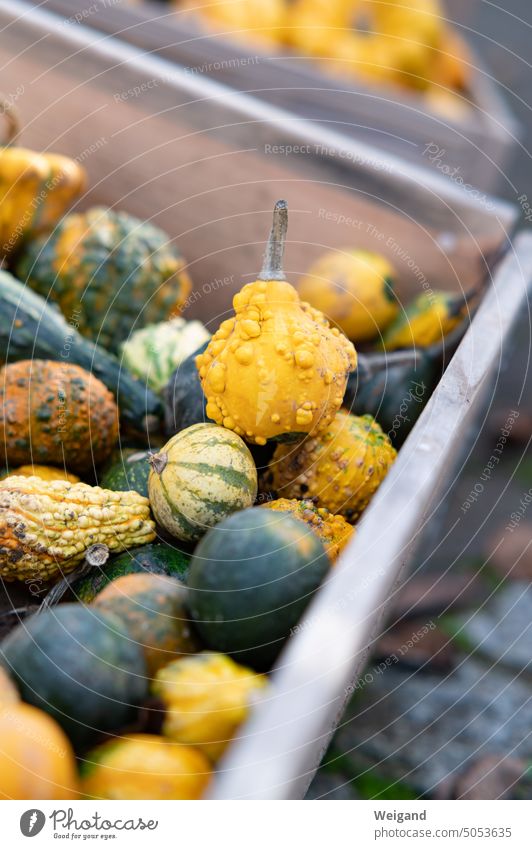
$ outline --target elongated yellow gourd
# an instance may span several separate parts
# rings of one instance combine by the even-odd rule
[[[59,480],[47,482],[37,477],[11,476],[0,482],[0,577],[8,581],[49,581],[71,571],[84,560],[87,550],[96,544],[104,544],[111,551],[123,550],[150,542],[155,538],[155,526],[150,514],[148,500],[134,491],[114,492],[85,484]]]

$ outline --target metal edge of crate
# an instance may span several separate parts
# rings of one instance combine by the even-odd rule
[[[140,49],[91,28],[66,21],[53,12],[38,8],[23,0],[0,0],[0,11],[44,32],[52,31],[63,40],[112,62],[114,67],[131,66],[137,71],[159,79],[162,86],[174,87],[189,94],[193,102],[220,103],[224,109],[254,124],[257,140],[261,140],[262,127],[279,130],[285,140],[325,150],[327,154],[315,156],[330,165],[331,151],[340,154],[344,168],[363,178],[369,174],[375,189],[375,200],[393,190],[404,198],[404,202],[417,210],[417,220],[422,220],[429,226],[436,226],[431,220],[436,198],[443,204],[450,217],[454,216],[459,220],[461,228],[474,238],[509,232],[516,222],[516,207],[508,202],[490,196],[482,204],[451,180],[417,165],[405,161],[393,154],[376,150],[371,145],[333,131],[210,79],[187,74],[183,68],[157,56],[147,55]]]
[[[93,16],[91,23],[94,28],[181,64],[202,60],[208,65],[217,65],[216,74],[221,82],[234,88],[238,87],[238,74],[234,70],[235,52],[244,55],[242,45],[224,40],[215,41],[216,35],[169,17],[168,6],[158,3],[151,3],[161,14],[148,15],[148,5],[144,4],[123,9],[103,5]],[[440,121],[440,135],[447,154],[453,154],[453,146],[462,145],[476,146],[474,137],[483,139],[483,156],[494,163],[491,173],[501,171],[512,147],[521,136],[521,127],[493,82],[489,73],[473,48],[469,45],[474,67],[472,90],[472,96],[477,115],[469,121]],[[392,105],[402,104],[419,134],[423,135],[423,128],[429,136],[432,122],[438,120],[437,114],[424,110],[422,98],[414,92],[408,92],[402,97],[392,88],[383,85],[377,89],[365,86],[362,82],[355,86],[339,77],[321,72],[309,63],[304,65],[300,61],[292,71],[296,90],[307,91],[310,84],[318,91],[330,89],[331,97],[335,97],[338,84],[342,83],[342,93],[350,93],[359,97],[357,112],[349,112],[342,132],[351,135],[348,122],[357,116],[366,123],[372,110],[365,105],[375,99],[387,101]],[[264,91],[256,91],[257,98],[296,112],[294,103],[279,100],[278,86],[285,81],[289,57],[271,56],[267,60],[268,74]],[[43,0],[30,0],[37,6],[43,6],[60,15],[85,14],[85,0]],[[383,143],[390,134],[381,127],[374,130]],[[248,65],[246,72],[248,79],[251,70],[252,82],[257,79],[254,67]],[[311,120],[323,120],[326,125],[330,119],[315,117]],[[175,38],[168,42],[169,33],[175,33]],[[199,42],[206,56],[200,53]],[[471,180],[475,184],[474,174],[470,174]]]
[[[495,271],[492,285],[457,352],[358,527],[356,536],[305,614],[296,636],[291,637],[273,672],[270,692],[261,702],[220,765],[209,797],[213,799],[297,799],[303,796],[368,655],[373,638],[386,608],[386,601],[408,559],[407,553],[431,505],[453,470],[449,458],[459,459],[464,435],[481,403],[504,344],[529,292],[532,276],[532,233],[519,234],[510,252]]]

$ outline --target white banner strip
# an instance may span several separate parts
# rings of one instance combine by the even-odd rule
[[[532,842],[530,832],[531,804],[527,802],[417,802],[315,801],[293,802],[157,802],[153,801],[97,802],[34,802],[6,801],[0,808],[2,827],[1,845],[6,847],[33,846],[37,849],[65,844],[135,847],[183,847],[187,849],[210,847],[234,849],[266,849],[304,845],[306,849],[324,849],[335,846],[362,849],[366,847],[405,847],[409,849],[433,847],[498,847],[504,849],[530,849]],[[28,843],[35,836],[35,844]]]

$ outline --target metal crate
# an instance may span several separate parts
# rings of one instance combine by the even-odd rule
[[[511,206],[492,199],[482,204],[447,180],[203,78],[194,77],[159,58],[15,0],[1,0],[0,87],[7,93],[20,91],[16,104],[26,125],[21,141],[28,147],[59,150],[81,160],[89,171],[91,186],[81,205],[100,203],[116,206],[162,225],[183,249],[194,284],[189,312],[216,326],[229,308],[233,292],[256,275],[275,199],[286,196],[292,211],[286,260],[288,280],[296,278],[323,249],[352,244],[387,253],[398,268],[400,297],[420,291],[420,272],[433,288],[466,289],[486,276],[493,279],[469,330],[387,478],[365,514],[355,538],[305,614],[303,627],[292,637],[273,674],[271,691],[257,707],[241,741],[232,746],[212,788],[213,798],[297,798],[303,795],[345,702],[349,685],[361,670],[391,591],[408,562],[412,546],[431,518],[431,505],[457,465],[464,436],[472,425],[511,325],[523,304],[532,272],[532,236],[520,235],[498,263],[517,215]],[[300,153],[277,155],[271,150],[278,145],[300,146]],[[17,590],[5,584],[3,606],[17,602]]]
[[[464,181],[486,191],[492,191],[504,181],[505,169],[518,142],[521,131],[489,71],[473,51],[470,91],[468,97],[471,107],[467,116],[452,118],[433,112],[420,94],[385,85],[373,87],[344,77],[325,74],[316,63],[302,56],[266,53],[252,43],[245,45],[196,27],[169,4],[145,0],[132,5],[101,1],[88,6],[85,0],[33,0],[36,6],[48,8],[68,19],[75,19],[141,48],[151,55],[157,54],[186,68],[190,75],[206,76],[242,91],[251,93],[266,103],[290,110],[300,116],[340,131],[345,135],[434,170],[436,166],[425,153],[430,143],[440,148],[443,165],[461,176]],[[467,12],[454,0],[450,4],[450,19],[467,20]]]

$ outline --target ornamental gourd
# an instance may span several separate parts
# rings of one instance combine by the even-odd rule
[[[39,153],[20,147],[2,147],[0,151],[0,255],[4,257],[11,255],[29,237],[53,227],[76,198],[86,187],[86,172],[78,163],[68,157],[50,153]]]
[[[256,281],[245,286],[233,299],[235,315],[221,324],[204,353],[198,356],[196,361],[207,403],[207,416],[252,443],[263,445],[270,439],[284,440],[297,438],[326,428],[341,405],[349,373],[357,366],[355,348],[337,328],[331,328],[323,315],[300,299],[295,289],[285,280],[282,265],[287,224],[287,204],[280,200],[274,208],[273,225],[262,271]]]
[[[4,366],[0,371],[0,449],[9,466],[33,463],[48,465],[66,466],[76,472],[87,472],[110,456],[118,437],[118,411],[112,395],[102,382],[80,367],[66,362],[62,363],[44,360],[26,360]]]
[[[0,482],[0,577],[7,581],[49,581],[70,572],[84,560],[87,550],[96,544],[103,544],[111,551],[119,551],[150,542],[155,538],[155,527],[150,515],[148,500],[134,492],[113,492],[81,483],[74,484],[60,480],[47,482],[35,477],[9,477]]]
[[[52,610],[35,614],[13,629],[0,645],[0,659],[10,668],[24,701],[44,710],[60,724],[77,750],[83,748],[102,732],[119,731],[136,718],[138,707],[148,694],[148,681],[142,650],[126,633],[120,620],[114,616],[80,604],[61,604]]]
[[[79,799],[79,782],[75,757],[69,740],[57,723],[45,712],[31,705],[20,702],[0,708],[0,798],[23,800],[45,799],[50,800]]]
[[[15,266],[18,277],[36,291],[56,302],[65,316],[74,322],[82,334],[96,341],[106,349],[117,352],[120,344],[136,327],[166,319],[180,310],[191,288],[191,283],[185,268],[185,262],[166,234],[158,228],[125,213],[97,207],[86,212],[67,215],[55,228],[52,233],[34,240],[28,245]]]
[[[173,661],[159,671],[152,686],[152,691],[165,707],[163,734],[175,742],[199,747],[213,763],[221,756],[247,718],[253,703],[261,697],[268,685],[267,677],[240,665],[224,654],[213,652],[202,652],[194,656]]]
[[[118,404],[121,421],[129,430],[143,434],[158,430],[163,411],[161,402],[148,387],[132,377],[116,357],[81,336],[74,325],[75,317],[67,321],[55,304],[51,304],[6,272],[0,271],[0,364],[36,359],[55,360],[80,366],[102,381],[113,394]]]
[[[37,477],[45,481],[60,480],[64,480],[74,483],[81,481],[79,477],[68,472],[64,469],[42,465],[24,465],[11,470],[1,477],[2,480],[9,476]]]
[[[187,321],[179,316],[169,321],[149,325],[136,331],[121,346],[122,360],[131,373],[141,380],[155,392],[161,392],[167,384],[176,368],[190,355],[197,351],[200,346],[210,339],[211,335],[200,321]]]
[[[439,343],[464,320],[468,312],[469,304],[479,292],[476,288],[465,293],[457,294],[443,291],[424,292],[412,301],[383,334],[381,341],[381,347],[387,351],[393,351],[405,348],[427,347]]]
[[[354,416],[342,410],[337,415],[327,430],[317,436],[308,438],[298,447],[278,445],[270,465],[272,487],[281,496],[289,498],[313,498],[319,506],[323,506],[335,514],[341,514],[350,522],[357,519],[386,475],[397,454],[389,438],[370,415]]]
[[[212,776],[211,767],[206,757],[199,750],[189,746],[183,746],[157,735],[147,734],[128,734],[127,737],[110,740],[85,755],[82,765],[82,791],[85,798],[107,800],[196,800],[202,797]]]
[[[178,539],[188,541],[197,540],[211,527],[232,513],[252,505],[257,495],[257,471],[251,454],[245,443],[233,432],[214,424],[205,423],[191,426],[172,437],[160,452],[151,456],[152,470],[149,477],[148,486],[150,504],[157,522]]]
[[[326,508],[317,506],[314,502],[308,499],[299,500],[295,499],[281,498],[265,502],[259,506],[278,512],[285,512],[306,523],[321,540],[331,561],[335,560],[349,541],[355,529],[340,515],[334,515]]]
[[[298,282],[297,287],[300,297],[322,312],[331,323],[335,324],[355,343],[370,341],[389,325],[397,315],[399,308],[394,292],[395,272],[390,263],[382,256],[367,251],[347,249],[343,251],[332,251],[325,254],[313,264],[304,277]]]
[[[121,576],[106,586],[94,599],[93,606],[98,610],[112,613],[123,622],[129,635],[141,648],[144,655],[149,676],[153,677],[158,670],[176,657],[195,653],[200,650],[200,645],[192,630],[185,607],[186,589],[179,580],[163,575],[137,573]]]

